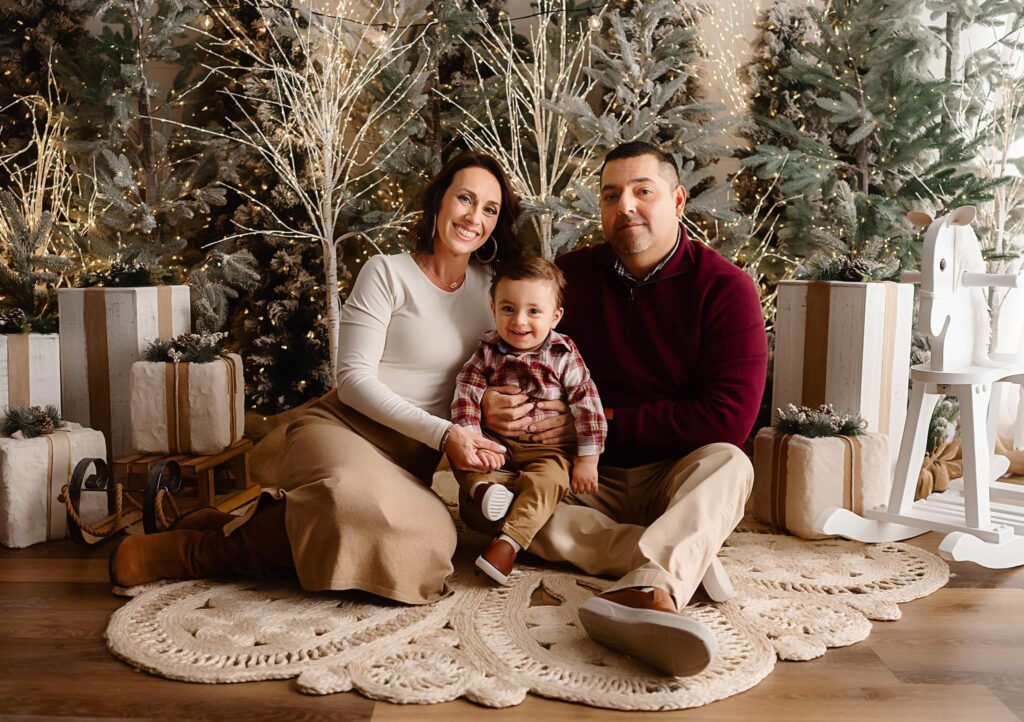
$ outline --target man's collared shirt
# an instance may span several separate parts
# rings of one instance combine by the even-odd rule
[[[532,401],[565,399],[574,417],[579,456],[597,455],[603,452],[607,431],[607,424],[596,387],[582,358],[572,341],[567,337],[552,331],[539,349],[533,352],[519,353],[503,341],[495,330],[482,334],[477,350],[458,374],[454,399],[451,406],[452,422],[480,433],[482,417],[480,403],[487,386],[514,385]],[[529,416],[533,422],[558,413],[535,408]]]
[[[641,279],[635,278],[626,268],[617,255],[614,262],[614,269],[617,275],[627,283],[627,285],[636,286],[645,283],[653,278],[669,261],[677,252],[681,244],[681,234],[680,234],[671,252],[664,257],[658,264]]]

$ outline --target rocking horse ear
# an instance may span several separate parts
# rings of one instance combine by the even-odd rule
[[[907,218],[916,226],[921,227],[925,227],[930,226],[934,219],[928,213],[917,211],[912,211],[907,214]]]
[[[973,206],[965,206],[955,209],[950,215],[950,223],[953,225],[970,225],[976,217],[976,208]]]

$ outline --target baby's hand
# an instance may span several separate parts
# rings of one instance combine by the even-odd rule
[[[576,457],[572,472],[571,489],[574,494],[592,494],[597,492],[598,488],[598,476],[597,461],[598,456]]]
[[[500,469],[504,465],[505,459],[504,455],[488,450],[481,450],[477,452],[479,460],[487,467],[485,471],[494,471]]]

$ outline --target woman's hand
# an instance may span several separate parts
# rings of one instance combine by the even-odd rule
[[[504,464],[506,448],[500,444],[458,425],[453,425],[446,441],[444,451],[447,455],[452,466],[461,470],[481,473],[496,470]]]

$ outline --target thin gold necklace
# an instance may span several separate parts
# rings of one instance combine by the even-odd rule
[[[417,263],[423,271],[428,274],[429,277],[442,287],[446,287],[452,290],[456,290],[465,279],[465,273],[463,273],[461,278],[450,283],[447,283],[434,273],[427,263],[426,259],[421,259]]]

